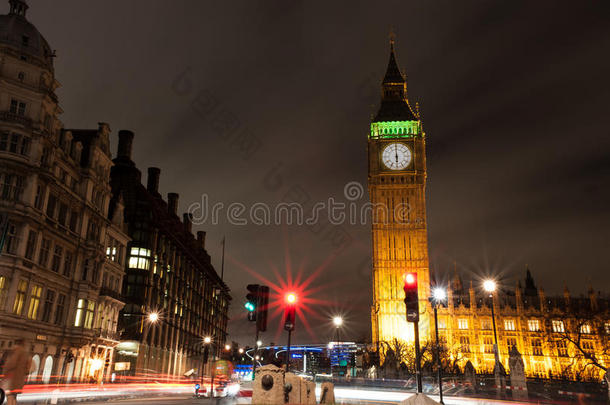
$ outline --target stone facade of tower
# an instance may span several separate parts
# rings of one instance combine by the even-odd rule
[[[422,339],[427,339],[429,331],[429,313],[426,309],[430,283],[428,260],[427,228],[425,198],[426,174],[425,135],[417,112],[412,109],[407,98],[406,81],[398,67],[392,45],[389,64],[383,81],[381,106],[371,125],[368,142],[369,173],[368,177],[370,198],[372,206],[373,304],[371,311],[373,342],[390,341],[396,338],[406,341],[413,341],[413,324],[407,323],[403,289],[403,277],[406,272],[417,272],[421,312],[420,319],[420,331]]]

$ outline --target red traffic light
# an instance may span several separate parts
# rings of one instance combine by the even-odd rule
[[[404,301],[406,306],[406,315],[407,321],[412,322],[419,322],[419,306],[418,293],[417,272],[408,272],[403,275],[404,281],[404,287],[405,297]]]
[[[405,289],[407,287],[412,287],[417,285],[417,273],[415,272],[408,272],[410,273],[405,273],[403,276],[405,285]]]
[[[286,304],[290,305],[294,305],[295,304],[297,300],[297,296],[296,294],[291,292],[292,293],[287,293],[285,296],[285,300]]]

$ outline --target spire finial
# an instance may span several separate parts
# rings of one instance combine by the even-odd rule
[[[390,25],[389,40],[392,53],[394,51],[395,37],[395,33],[392,25],[391,27]]]
[[[21,16],[25,17],[28,6],[25,0],[9,0],[10,7],[10,11],[9,14]]]

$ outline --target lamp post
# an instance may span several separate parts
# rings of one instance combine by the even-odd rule
[[[203,340],[204,346],[204,350],[202,362],[201,383],[202,388],[203,386],[204,380],[203,375],[204,377],[203,367],[208,363],[208,359],[210,346],[212,342],[212,338],[208,336],[206,336]],[[214,394],[213,389],[213,382],[214,376],[213,372],[211,372],[212,376],[211,377],[211,385],[210,398],[212,398]]]
[[[440,345],[438,329],[438,313],[437,308],[440,303],[446,300],[447,296],[446,290],[440,287],[433,288],[433,295],[431,301],[433,301],[434,315],[435,324],[436,344],[438,376],[439,394],[441,404],[444,404],[443,400],[442,381],[442,372],[440,354]]]
[[[488,279],[483,282],[483,287],[486,292],[489,293],[489,297],[491,301],[491,309],[492,321],[494,336],[494,352],[496,364],[500,364],[500,360],[498,346],[497,327],[496,329],[495,315],[494,308],[493,295],[497,288],[497,285],[495,281],[490,279]]]
[[[150,351],[150,346],[152,345],[152,341],[150,345],[145,341],[147,341],[151,326],[157,322],[160,318],[158,312],[151,312],[146,315],[144,320],[144,324],[143,328],[144,328],[142,336],[142,343],[146,345],[146,352],[144,362],[144,370],[148,370],[149,365]]]

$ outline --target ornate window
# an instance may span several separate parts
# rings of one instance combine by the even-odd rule
[[[580,326],[580,333],[585,334],[591,334],[591,328],[590,324],[586,323],[585,323]]]
[[[40,305],[40,300],[42,291],[42,287],[37,285],[33,285],[31,291],[30,300],[27,317],[30,319],[37,319]]]
[[[8,201],[20,201],[23,190],[25,180],[23,176],[13,174],[5,173],[0,173],[0,199]]]
[[[556,343],[557,350],[558,354],[558,356],[563,357],[568,357],[568,355],[567,344],[565,340],[558,340]]]
[[[516,330],[515,321],[511,319],[509,319],[504,321],[504,329],[507,331],[514,331]]]
[[[563,333],[565,332],[565,328],[564,323],[562,320],[552,320],[552,328],[553,332],[558,333]]]
[[[535,319],[531,319],[529,320],[528,321],[528,330],[532,332],[539,332],[540,330],[540,324],[539,320]]]
[[[42,321],[47,322],[51,322],[51,320],[52,310],[55,298],[55,291],[49,289],[46,293],[45,304],[43,309],[42,320]]]
[[[9,254],[16,254],[17,249],[19,242],[19,238],[17,232],[17,228],[15,224],[9,222],[8,226],[5,239],[4,251]]]
[[[148,249],[136,247],[132,247],[130,251],[129,268],[134,268],[139,269],[148,270],[150,266],[151,251]]]
[[[541,339],[532,339],[532,354],[536,356],[543,356],[542,343]]]
[[[458,319],[458,329],[464,330],[468,329],[468,319],[466,319],[460,318],[462,319]]]
[[[19,282],[13,307],[13,313],[17,315],[21,315],[25,304],[25,299],[28,287],[28,282],[24,280],[20,280]]]

